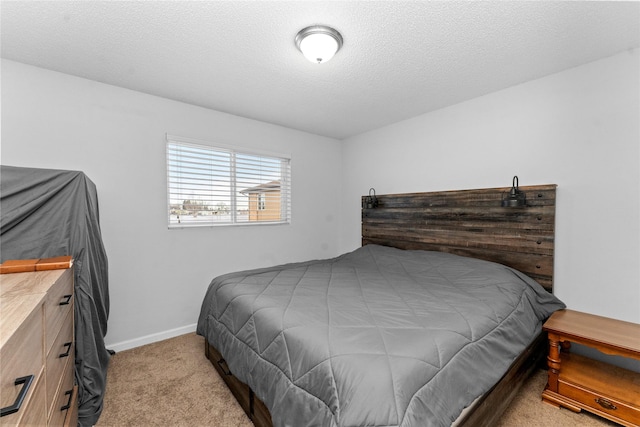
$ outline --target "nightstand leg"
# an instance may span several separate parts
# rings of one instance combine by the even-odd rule
[[[556,393],[558,392],[558,381],[561,363],[560,354],[560,343],[557,337],[553,336],[549,333],[549,354],[547,358],[547,363],[549,368],[548,373],[548,380],[547,389]]]

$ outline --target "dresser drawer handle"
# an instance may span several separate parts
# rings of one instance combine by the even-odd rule
[[[71,349],[72,343],[73,342],[68,342],[62,345],[67,348],[65,353],[63,353],[59,354],[59,358],[61,358],[68,357]]]
[[[67,404],[61,407],[60,410],[60,411],[64,411],[69,409],[71,407],[71,403],[73,394],[73,389],[69,390],[64,393],[69,396]]]
[[[594,400],[596,402],[604,408],[610,410],[616,410],[617,408],[614,404],[607,400],[603,398],[598,398]]]
[[[17,378],[14,384],[16,386],[23,384],[22,388],[17,397],[13,405],[0,409],[0,417],[12,414],[19,411],[26,395],[31,385],[35,375],[30,375],[25,377]]]
[[[63,298],[64,300],[59,303],[60,306],[67,305],[71,304],[70,303],[70,301],[73,295],[71,294],[67,295],[64,295]]]

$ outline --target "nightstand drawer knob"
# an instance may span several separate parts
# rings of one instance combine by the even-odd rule
[[[603,398],[598,398],[594,400],[599,404],[599,405],[608,410],[616,410],[617,408],[614,404],[607,400]]]

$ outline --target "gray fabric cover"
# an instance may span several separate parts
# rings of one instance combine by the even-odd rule
[[[79,425],[90,426],[96,423],[102,410],[109,354],[104,345],[109,307],[108,278],[108,264],[100,233],[96,185],[82,172],[0,166],[0,243],[1,260],[43,258],[70,255],[74,258],[75,312],[76,379],[79,387]]]
[[[565,305],[527,276],[503,265],[438,252],[408,251],[373,245],[369,245],[334,259],[301,263],[224,275],[213,280],[206,294],[196,330],[221,352],[233,374],[250,386],[271,412],[275,426],[448,426],[475,398],[488,391],[501,377],[512,362],[541,330],[541,321]]]

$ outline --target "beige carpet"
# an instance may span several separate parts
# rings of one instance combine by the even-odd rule
[[[97,426],[188,426],[249,427],[253,426],[237,403],[204,354],[204,339],[194,334],[188,334],[179,337],[118,353],[112,357],[109,368],[103,412]],[[539,371],[525,385],[499,423],[497,427],[598,426],[614,426],[617,425],[587,413],[576,414],[564,409],[556,409],[541,402],[540,395],[546,382],[546,371]]]

